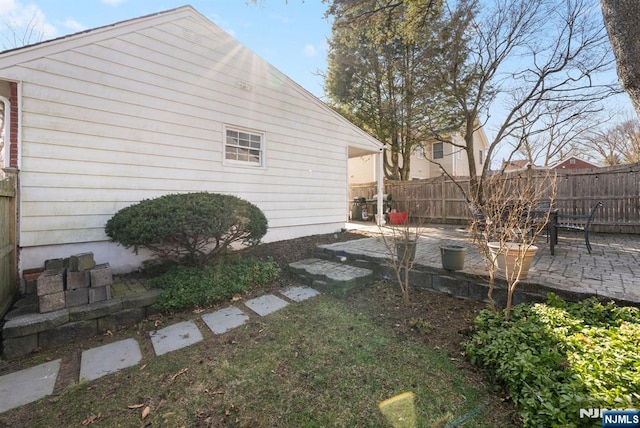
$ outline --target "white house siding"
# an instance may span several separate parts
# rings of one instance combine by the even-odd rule
[[[269,220],[269,231],[264,241],[335,231],[345,223],[347,210],[347,146],[376,151],[377,143],[189,7],[184,7],[168,13],[123,23],[18,51],[14,55],[0,56],[0,79],[20,81],[21,96],[21,203],[20,236],[22,268],[37,266],[50,256],[82,249],[102,253],[96,259],[120,266],[136,265],[129,261],[113,262],[131,255],[106,242],[103,225],[118,210],[141,200],[171,193],[201,191],[231,193],[259,205]],[[265,168],[229,166],[223,163],[223,129],[227,125],[265,133],[266,161]]]

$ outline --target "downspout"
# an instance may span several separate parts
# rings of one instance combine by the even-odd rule
[[[382,226],[385,224],[383,206],[384,208],[383,192],[384,194],[384,148],[380,148],[378,155],[377,170],[377,214],[376,223],[378,226]]]

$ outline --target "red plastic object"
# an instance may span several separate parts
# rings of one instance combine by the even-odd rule
[[[407,216],[408,218],[407,212],[390,212],[389,215],[390,224],[395,225],[402,225],[407,223]]]

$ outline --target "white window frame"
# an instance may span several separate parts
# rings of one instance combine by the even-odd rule
[[[444,157],[444,143],[442,142],[434,142],[432,145],[432,159],[434,160],[439,159],[443,159]],[[441,151],[440,149],[441,155],[442,156],[436,157],[436,145],[440,145],[441,147]]]
[[[425,159],[424,147],[422,146],[417,146],[415,150],[416,158],[419,159]]]
[[[263,131],[232,125],[223,125],[223,164],[226,165],[247,167],[256,168],[264,168],[266,164],[265,162],[266,156],[266,133]],[[258,158],[257,162],[249,160],[251,153],[247,153],[247,159],[237,159],[237,157],[241,155],[240,150],[257,153]],[[227,139],[235,136],[229,136],[229,133],[237,133],[236,138],[245,137],[236,144],[231,144]],[[236,159],[227,157],[228,150],[235,151]],[[259,138],[259,147],[254,146],[256,137]]]

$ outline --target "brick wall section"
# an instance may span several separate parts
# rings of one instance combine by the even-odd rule
[[[18,168],[18,124],[19,120],[18,103],[18,84],[14,82],[10,82],[10,95],[9,99],[10,103],[10,115],[9,138],[9,166],[13,168]]]

